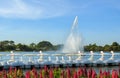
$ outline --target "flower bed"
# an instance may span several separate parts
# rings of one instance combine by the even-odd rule
[[[10,67],[8,71],[4,70],[0,71],[0,78],[120,78],[120,69],[116,70],[115,69],[111,70],[111,72],[107,70],[104,70],[104,71],[100,69],[99,72],[99,74],[98,72],[97,74],[95,70],[91,68],[87,69],[82,67],[80,67],[76,70],[77,69],[73,68],[72,69],[68,67],[69,68],[63,69],[57,67],[55,68],[49,68],[49,70],[47,66],[44,66],[44,68],[39,70],[38,72],[34,67],[32,70],[29,70],[24,73],[22,69],[19,69]]]

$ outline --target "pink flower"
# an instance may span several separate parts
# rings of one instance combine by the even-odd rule
[[[50,69],[49,74],[49,78],[53,78],[54,77],[53,72],[53,71],[54,70]]]
[[[99,78],[103,78],[104,77],[103,74],[102,69],[100,69],[99,74]]]
[[[99,74],[102,74],[102,69],[100,69]]]
[[[12,67],[10,67],[9,70],[10,73],[12,73]]]
[[[91,76],[91,74],[89,70],[87,73],[87,77],[90,78]]]
[[[7,73],[4,69],[3,71],[4,77],[2,78],[7,78]]]
[[[67,75],[67,78],[70,78],[70,69],[68,67],[66,71]]]
[[[119,67],[118,73],[120,76],[120,69]]]
[[[110,77],[110,71],[108,69],[107,76],[108,77]]]
[[[30,71],[27,71],[25,74],[25,78],[30,78]]]
[[[97,74],[96,74],[95,70],[92,70],[92,78],[96,78]]]
[[[32,74],[33,73],[35,78],[38,78],[38,74],[35,68],[33,68],[32,70]]]
[[[87,73],[87,77],[90,78],[91,78],[92,74],[92,68],[90,68]]]
[[[112,73],[112,78],[118,78],[118,72],[115,70],[113,70]]]
[[[74,77],[72,78],[78,78],[77,72],[75,70]],[[70,78],[70,77],[69,76],[69,78]]]
[[[87,76],[87,71],[85,66],[84,71],[84,76]]]
[[[64,78],[64,72],[65,74],[64,69],[61,73],[61,78]]]
[[[42,70],[40,73],[40,78],[44,78],[42,76]]]
[[[48,71],[48,68],[45,64],[44,68],[45,72]]]
[[[80,68],[78,70],[78,75],[80,78],[83,74],[83,70],[84,69]]]

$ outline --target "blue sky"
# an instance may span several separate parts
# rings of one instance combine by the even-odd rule
[[[17,43],[23,43],[28,44],[33,43],[31,42],[38,43],[39,41],[46,40],[51,42],[54,44],[60,44],[64,43],[66,39],[69,34],[71,27],[71,26],[76,15],[78,16],[79,22],[79,31],[81,32],[84,43],[84,44],[95,43],[100,44],[98,45],[110,44],[114,41],[116,41],[120,43],[120,5],[119,6],[120,2],[119,0],[0,0],[0,41],[5,40],[13,40]]]

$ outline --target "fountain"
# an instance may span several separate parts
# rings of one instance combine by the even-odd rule
[[[69,66],[72,67],[77,66],[75,67],[82,66],[107,66],[116,65],[116,62],[118,66],[120,64],[120,60],[114,60],[117,58],[113,57],[119,54],[117,54],[112,51],[111,50],[111,54],[107,53],[105,53],[102,51],[99,53],[96,52],[96,53],[92,51],[89,52],[91,53],[85,52],[83,54],[83,48],[82,39],[78,30],[78,17],[76,16],[74,21],[69,35],[67,39],[65,44],[64,45],[63,52],[65,53],[55,53],[53,54],[49,53],[47,54],[41,51],[37,53],[37,52],[25,54],[20,54],[14,53],[12,50],[10,54],[9,53],[9,58],[11,58],[6,60],[5,58],[2,59],[1,57],[0,65],[5,67],[14,66],[20,66],[24,68],[32,68],[30,67],[34,66],[38,68],[46,66],[44,65],[51,66],[56,66],[65,67]],[[106,59],[106,55],[111,57]],[[6,56],[7,54],[6,55],[0,54],[0,56]],[[16,56],[19,57],[19,60],[17,60]],[[116,56],[119,57],[120,57],[120,56]],[[102,57],[99,57],[100,56]],[[26,57],[28,58],[25,58]],[[3,61],[4,60],[6,61]]]
[[[78,29],[78,16],[76,16],[72,26],[71,31],[67,39],[65,44],[64,45],[63,52],[68,53],[72,53],[70,52],[74,53],[80,51],[78,50],[83,50],[83,46],[81,42],[82,42],[82,38],[80,36]]]

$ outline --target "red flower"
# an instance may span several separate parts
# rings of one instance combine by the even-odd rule
[[[2,78],[7,78],[7,73],[4,69],[3,71],[4,77]]]
[[[119,67],[118,73],[120,76],[120,69]]]
[[[102,74],[102,69],[100,69],[99,74]]]
[[[45,72],[48,71],[48,68],[45,64],[44,68]]]
[[[30,71],[27,71],[25,74],[25,78],[30,78]]]
[[[87,70],[85,66],[84,71],[84,76],[87,76]]]
[[[42,70],[40,73],[40,78],[44,78],[42,76]]]
[[[78,78],[77,72],[75,70],[74,77],[72,78]]]
[[[65,74],[64,69],[61,73],[61,77],[59,78],[64,78],[64,72]]]
[[[118,78],[118,72],[115,70],[113,70],[112,73],[112,78]]]
[[[99,74],[99,78],[103,78],[103,74],[102,69],[100,69]]]
[[[10,67],[9,70],[10,73],[12,73],[12,67]]]
[[[67,78],[70,78],[70,69],[68,67],[66,71],[67,75]]]
[[[87,77],[90,78],[91,76],[91,74],[89,70],[87,73]]]
[[[38,74],[35,68],[33,68],[32,70],[32,74],[33,73],[35,78],[38,78]]]
[[[108,77],[110,77],[110,71],[108,69],[107,76]]]
[[[92,68],[90,68],[87,73],[87,77],[90,78],[91,78],[92,74]]]
[[[49,74],[49,78],[53,78],[54,77],[53,72],[53,71],[54,70],[50,69]]]
[[[80,78],[83,74],[83,72],[82,68],[79,68],[78,71],[78,75]]]
[[[97,74],[96,74],[95,70],[92,70],[92,78],[96,78]]]

